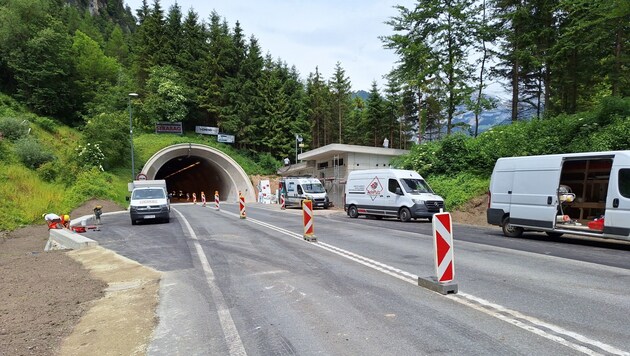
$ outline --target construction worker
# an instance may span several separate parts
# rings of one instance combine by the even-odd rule
[[[56,214],[52,213],[45,213],[41,216],[46,220],[49,229],[59,229],[63,228],[61,217]]]
[[[67,214],[63,214],[61,218],[61,223],[64,228],[70,229],[70,216]]]

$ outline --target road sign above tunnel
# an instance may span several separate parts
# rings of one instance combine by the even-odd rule
[[[217,137],[217,142],[228,143],[234,143],[235,141],[235,136],[233,135],[222,134],[218,134]]]

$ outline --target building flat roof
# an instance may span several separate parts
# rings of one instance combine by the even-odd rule
[[[325,158],[344,153],[361,153],[385,156],[398,156],[409,153],[411,151],[407,150],[389,148],[365,146],[342,144],[330,144],[297,155],[299,160],[315,160]]]

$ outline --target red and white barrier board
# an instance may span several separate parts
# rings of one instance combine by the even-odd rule
[[[214,197],[215,201],[215,207],[218,211],[220,208],[219,192],[215,191]]]
[[[241,219],[245,219],[246,218],[245,209],[245,199],[243,195],[239,194],[239,203],[240,217]]]
[[[281,209],[284,210],[286,209],[286,201],[284,195],[285,194],[280,194],[280,199]]]
[[[450,213],[446,212],[444,213],[438,213],[433,215],[433,230],[435,257],[435,268],[438,282],[443,283],[452,281],[454,278],[454,256],[453,249],[452,226],[452,222]]]
[[[314,233],[314,224],[313,215],[312,200],[304,200],[302,203],[303,216],[304,232],[304,239],[308,241],[316,240]]]

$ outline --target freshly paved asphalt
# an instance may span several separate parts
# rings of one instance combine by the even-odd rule
[[[359,355],[476,354],[624,354],[630,351],[630,327],[627,322],[630,309],[630,273],[629,244],[570,237],[551,239],[541,234],[527,234],[521,239],[508,239],[500,236],[500,230],[455,225],[455,279],[459,287],[459,294],[444,296],[417,286],[413,277],[434,275],[433,248],[430,223],[418,221],[405,224],[394,220],[351,219],[340,213],[315,210],[315,231],[318,243],[302,241],[301,211],[294,209],[280,211],[277,207],[253,204],[247,208],[247,219],[238,219],[236,204],[222,204],[222,211],[191,205],[175,205],[170,224],[150,223],[132,226],[127,214],[104,216],[102,231],[87,234],[106,248],[163,272],[158,312],[159,322],[149,349],[151,355],[209,355],[213,354],[286,355]]]

